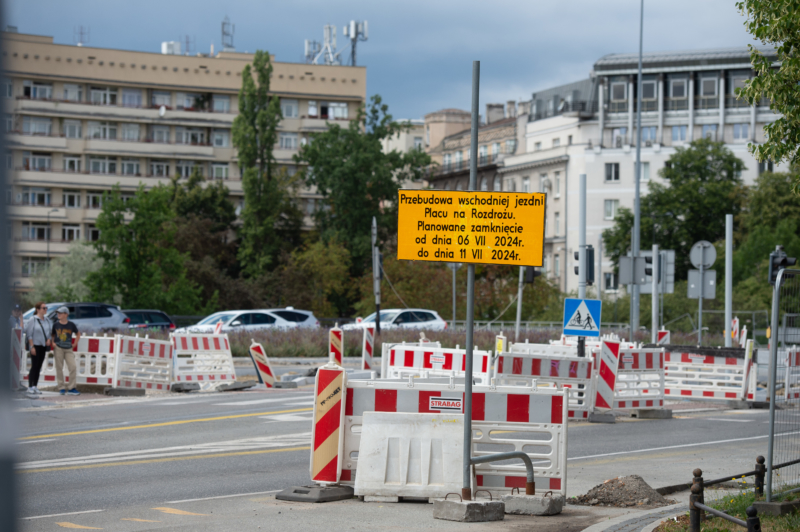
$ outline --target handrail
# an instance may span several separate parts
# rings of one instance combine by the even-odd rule
[[[698,508],[718,517],[720,517],[726,520],[743,527],[747,527],[747,523],[744,521],[729,515],[724,512],[715,509],[701,503],[695,502],[694,505]]]
[[[535,490],[534,473],[531,459],[525,452],[519,451],[514,451],[510,452],[498,453],[470,458],[470,465],[518,458],[524,461],[526,468],[526,495],[535,495]],[[468,501],[471,498],[468,493],[463,493]]]

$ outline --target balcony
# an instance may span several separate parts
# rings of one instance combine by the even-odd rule
[[[665,98],[665,111],[681,111],[688,110],[689,104],[689,98]]]
[[[529,121],[534,121],[570,113],[577,113],[580,115],[590,116],[597,111],[597,101],[569,101],[563,100],[557,107],[538,110],[534,110],[529,116]]]
[[[26,134],[19,131],[16,131],[7,133],[6,140],[8,147],[30,150],[47,150],[45,151],[57,150],[62,151],[67,149],[67,141],[65,137],[53,135]]]
[[[44,239],[40,240],[27,239],[23,238],[14,238],[13,253],[18,255],[21,254],[28,254],[32,253],[39,254],[46,254],[48,247],[48,241]],[[76,241],[66,241],[59,239],[50,238],[49,243],[49,251],[51,255],[65,254],[69,253],[69,247]]]
[[[607,105],[607,111],[610,113],[624,113],[628,112],[628,100],[621,100],[619,101],[610,101]]]
[[[67,215],[66,210],[63,206],[55,204],[47,205],[17,204],[13,204],[9,206],[8,212],[11,219],[19,219],[58,222],[63,222],[67,221]],[[51,212],[54,208],[57,212]],[[47,216],[49,211],[51,216]]]
[[[657,98],[652,100],[644,100],[640,103],[642,103],[642,112],[649,112],[658,111],[658,102]],[[634,101],[634,110],[636,110],[636,101]]]
[[[715,96],[711,97],[705,96],[696,96],[695,99],[695,110],[719,110],[719,98]]]
[[[470,161],[468,160],[464,160],[460,161],[452,162],[436,167],[430,167],[435,169],[435,175],[443,175],[469,169]],[[478,167],[490,165],[495,163],[501,159],[504,154],[493,154],[489,155],[478,155]]]
[[[200,158],[210,159],[214,158],[214,149],[209,143],[201,144],[158,143],[146,140],[135,141],[116,139],[86,139],[86,151],[90,153],[105,154],[138,155],[148,157]]]

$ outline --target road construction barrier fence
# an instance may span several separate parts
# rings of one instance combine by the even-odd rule
[[[344,412],[345,388],[347,384],[346,372],[342,367],[330,363],[318,369],[315,381],[315,399],[313,413],[312,438],[312,445],[310,461],[310,472],[312,481],[325,485],[339,482],[342,477],[342,471],[344,436]]]
[[[551,356],[569,356],[578,357],[577,345],[553,344],[537,344],[526,342],[511,343],[508,351],[513,354],[516,353],[532,355]]]
[[[333,361],[337,364],[341,366],[343,357],[343,331],[337,326],[329,330],[329,346],[328,353]]]
[[[407,346],[413,347],[424,346],[431,348],[441,348],[440,342],[432,342],[426,338],[419,342],[407,342],[393,343],[383,342],[381,345],[381,371],[380,376],[385,379],[388,378],[389,353],[393,347],[400,346],[406,347]]]
[[[472,402],[473,456],[482,456],[508,450],[526,452],[533,462],[537,488],[566,494],[567,465],[566,461],[567,435],[566,427],[568,398],[571,391],[566,389],[475,385],[473,389]],[[344,397],[345,406],[343,456],[341,482],[353,485],[357,472],[363,412],[438,413],[443,415],[463,413],[464,384],[456,384],[452,377],[449,383],[421,382],[420,378],[403,381],[348,381]],[[515,487],[525,487],[526,471],[524,464],[504,462],[474,465],[474,488],[506,492]]]
[[[786,366],[784,386],[784,400],[787,401],[794,399],[800,399],[800,351],[794,346],[787,352],[786,359]]]
[[[23,388],[24,384],[22,381],[24,355],[23,352],[23,329],[15,328],[10,330],[10,355],[11,371],[10,375],[11,381],[11,390],[17,390]]]
[[[660,409],[664,407],[665,387],[664,348],[634,349],[620,349],[618,355],[619,362],[614,392],[614,409]]]
[[[119,344],[115,377],[116,387],[168,391],[172,382],[173,368],[173,346],[171,342],[146,338],[124,336],[118,335],[117,340]]]
[[[259,381],[268,388],[273,388],[276,380],[275,375],[272,369],[265,351],[262,345],[251,338],[251,344],[249,348],[249,353],[259,376]]]
[[[614,408],[614,402],[615,390],[619,360],[620,343],[605,340],[601,342],[601,349],[595,352],[598,366],[597,373],[595,380],[595,391],[594,408],[597,410],[610,410]]]
[[[368,326],[363,328],[362,357],[362,370],[373,370],[374,368],[373,356],[374,350],[374,340],[375,326]]]
[[[425,377],[430,376],[449,376],[464,377],[466,368],[466,350],[462,349],[436,348],[429,347],[429,343],[421,346],[395,346],[389,350],[389,359],[387,373],[389,379],[405,378],[409,376]],[[473,378],[478,380],[481,384],[488,385],[490,378],[491,361],[492,357],[489,351],[473,350]]]
[[[170,335],[174,350],[174,366],[172,380],[173,384],[192,383],[197,383],[202,391],[211,391],[224,384],[229,384],[236,381],[236,375],[229,340],[227,334],[202,334],[174,333]]]
[[[718,356],[687,352],[665,352],[665,397],[710,401],[746,400],[748,393],[748,373],[751,369],[753,350],[753,341],[748,339],[744,357]]]
[[[98,336],[82,335],[77,344],[73,341],[77,374],[76,383],[70,383],[68,372],[64,372],[65,383],[69,389],[76,385],[102,385],[116,387],[117,348],[119,344],[118,339],[119,335],[111,336]],[[57,384],[57,378],[54,353],[51,351],[46,353],[40,374],[40,383],[51,384]],[[20,380],[20,387],[28,387],[28,382],[30,359],[29,349],[24,349],[24,342],[21,338],[22,347],[20,366],[21,371]]]

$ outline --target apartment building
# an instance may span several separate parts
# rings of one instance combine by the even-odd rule
[[[6,76],[1,83],[6,139],[5,165],[11,174],[5,200],[10,204],[11,267],[13,288],[23,290],[31,286],[31,276],[47,266],[50,259],[67,253],[72,241],[97,239],[98,233],[94,224],[102,206],[102,194],[118,184],[124,194],[133,195],[142,182],[147,188],[168,183],[171,176],[188,177],[196,168],[209,180],[224,180],[235,206],[243,206],[241,172],[231,140],[232,122],[237,113],[242,70],[253,59],[253,54],[224,51],[216,54],[174,55],[55,44],[52,37],[2,32],[2,51]],[[366,95],[366,68],[275,62],[274,57],[270,92],[280,99],[283,114],[274,156],[290,172],[297,171],[292,157],[312,132],[325,131],[331,121],[346,122],[354,118]],[[318,197],[312,188],[300,192],[309,228]]]

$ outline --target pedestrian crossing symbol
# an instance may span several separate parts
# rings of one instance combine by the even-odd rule
[[[564,309],[563,334],[569,336],[600,337],[601,315],[601,307],[602,303],[600,300],[580,299],[565,299]]]

